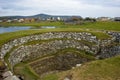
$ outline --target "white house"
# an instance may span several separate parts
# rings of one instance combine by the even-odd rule
[[[5,21],[9,23],[13,21],[11,20],[7,20],[8,21]]]
[[[1,19],[0,22],[3,22]]]
[[[18,22],[24,22],[24,19],[19,19]]]

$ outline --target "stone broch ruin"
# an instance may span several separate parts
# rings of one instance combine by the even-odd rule
[[[35,71],[37,73],[40,75],[44,74],[43,73],[58,71],[67,70],[73,67],[77,64],[81,64],[95,59],[91,58],[89,58],[85,56],[80,55],[80,52],[83,52],[86,56],[87,54],[97,59],[102,59],[107,58],[118,55],[120,54],[120,44],[119,46],[120,40],[120,33],[118,32],[107,32],[105,33],[111,36],[111,38],[105,40],[101,40],[92,34],[88,32],[50,32],[46,33],[36,34],[19,38],[12,40],[2,46],[0,52],[0,56],[3,58],[6,54],[10,53],[10,55],[8,59],[11,66],[13,66],[21,62],[28,61],[33,61],[37,59],[41,59],[34,62],[36,63],[31,63],[30,65]],[[37,43],[33,44],[30,43],[33,42],[34,42],[37,41]],[[66,50],[62,55],[62,52],[60,51],[63,51]],[[73,49],[73,52],[69,51],[71,49]],[[67,50],[65,49],[68,49],[68,52]],[[46,57],[48,58],[45,58]]]

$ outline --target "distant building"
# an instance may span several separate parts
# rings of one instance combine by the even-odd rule
[[[109,17],[99,17],[98,16],[97,21],[110,21],[112,19]]]
[[[31,22],[35,22],[35,18],[31,18],[30,21]]]
[[[18,19],[13,19],[12,22],[18,22]]]
[[[24,21],[26,23],[35,22],[35,19],[33,18],[25,18]]]
[[[61,21],[61,18],[59,17],[56,18],[58,19],[56,20]]]
[[[120,17],[116,17],[115,16],[114,21],[120,21]]]
[[[90,22],[96,22],[96,18],[88,17],[87,17],[83,19],[85,20],[83,21]]]
[[[0,22],[3,22],[3,20],[0,20]]]
[[[9,23],[13,21],[11,20],[7,20],[8,21],[5,21]]]
[[[25,23],[29,23],[30,21],[30,19],[29,18],[25,18],[24,21]]]
[[[80,24],[80,25],[85,23],[82,21],[69,20],[65,20],[64,22],[65,24],[69,24],[73,25]]]
[[[20,23],[25,21],[23,20],[25,19],[19,19],[18,22],[20,22]]]

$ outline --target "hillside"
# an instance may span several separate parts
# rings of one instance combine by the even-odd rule
[[[59,17],[63,19],[68,19],[72,17],[72,16],[67,16],[55,15],[42,14],[35,14],[37,15],[25,16],[6,16],[0,17],[0,19],[14,19],[27,18],[38,18],[45,19],[53,17],[55,18]],[[75,17],[80,17],[81,19],[81,16],[77,16]],[[72,15],[74,16],[76,15]]]

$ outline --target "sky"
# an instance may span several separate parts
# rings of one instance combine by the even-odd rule
[[[99,17],[103,16],[110,17],[120,17],[120,0],[0,0],[0,16],[9,16],[18,15],[25,16],[34,15],[42,13],[52,15],[78,15],[84,17]]]

